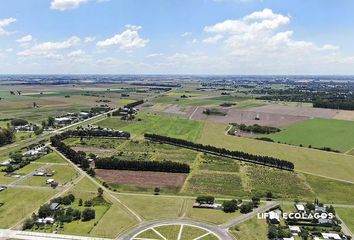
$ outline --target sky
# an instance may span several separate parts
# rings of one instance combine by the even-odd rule
[[[0,74],[300,74],[333,74],[350,75],[354,74],[354,0],[349,0],[0,0]]]

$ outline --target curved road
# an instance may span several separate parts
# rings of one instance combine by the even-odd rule
[[[205,229],[209,231],[219,237],[219,239],[224,240],[231,240],[235,239],[233,238],[228,234],[227,230],[221,229],[217,226],[210,225],[205,223],[195,222],[191,220],[181,219],[165,219],[167,220],[163,220],[150,222],[143,223],[138,226],[132,230],[128,233],[122,236],[117,238],[117,240],[130,240],[136,235],[139,233],[144,231],[150,228],[157,227],[161,225],[179,225],[183,224],[190,225]]]

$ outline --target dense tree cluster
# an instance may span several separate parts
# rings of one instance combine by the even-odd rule
[[[28,121],[24,119],[15,119],[11,120],[11,125],[14,126],[23,126],[28,124]]]
[[[129,139],[130,137],[130,133],[128,132],[120,131],[106,130],[101,128],[97,128],[87,129],[89,128],[81,129],[80,128],[76,130],[69,130],[60,134],[61,135],[54,136],[61,140],[63,140],[72,137],[106,137],[111,138],[109,137],[120,138],[124,138]]]
[[[61,140],[61,138],[63,134],[59,135],[57,135],[50,138],[51,142],[52,146],[53,146],[64,155],[71,161],[76,164],[80,165],[81,168],[85,170],[87,170],[89,167],[89,163],[87,159],[86,158],[86,153],[81,151],[79,151],[77,152],[68,146],[63,142],[62,143],[63,137]]]
[[[123,170],[144,171],[164,172],[183,173],[190,173],[190,166],[187,164],[169,161],[142,161],[120,160],[113,157],[108,157],[110,158],[106,158],[96,159],[95,164],[96,168],[101,169]]]
[[[15,141],[15,132],[14,130],[10,128],[4,129],[0,128],[0,146],[1,146],[12,143]]]
[[[287,170],[294,170],[294,163],[287,161],[278,159],[273,157],[256,155],[251,154],[239,151],[234,151],[228,150],[224,148],[218,148],[213,146],[200,144],[181,139],[171,138],[170,137],[147,133],[143,136],[148,139],[168,144],[175,145],[191,149],[221,156],[235,158],[244,161],[258,164],[276,168]]]
[[[144,103],[144,100],[139,100],[128,104],[123,107],[125,108],[133,108]]]
[[[338,101],[322,100],[318,100],[313,103],[313,107],[318,108],[326,108],[335,109],[350,110],[354,110],[354,100],[352,99],[353,100],[343,101]]]
[[[279,128],[267,126],[263,126],[256,124],[252,125],[248,125],[242,124],[233,123],[231,124],[240,130],[246,132],[251,132],[261,134],[267,134],[279,132],[280,130]]]
[[[196,200],[197,203],[204,204],[214,204],[215,201],[215,197],[211,196],[198,196]]]

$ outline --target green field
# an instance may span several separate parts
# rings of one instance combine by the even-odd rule
[[[345,180],[354,182],[354,156],[346,155],[299,147],[262,141],[248,138],[236,137],[225,135],[226,124],[219,124],[206,122],[204,125],[204,129],[199,140],[200,143],[212,145],[219,147],[222,147],[233,150],[238,150],[250,153],[275,157],[286,160],[292,161],[295,165],[295,170],[306,172],[323,176]]]
[[[235,226],[230,229],[230,232],[236,239],[241,240],[255,240],[253,239],[262,240],[268,240],[268,235],[267,237],[268,231],[268,225],[265,220],[260,220],[255,217],[245,222]]]
[[[41,205],[45,202],[49,200],[57,191],[49,189],[47,190],[38,190],[22,188],[11,188],[4,191],[0,192],[0,202],[4,203],[4,205],[0,207],[0,228],[8,228],[17,223],[24,218],[28,216]]]
[[[336,214],[340,215],[339,216],[353,233],[354,231],[354,209],[352,208],[336,208]]]
[[[152,133],[159,134],[172,137],[176,137],[194,141],[198,138],[203,126],[203,123],[196,121],[189,120],[182,118],[175,117],[171,117],[159,115],[146,113],[141,113],[135,117],[143,119],[140,121],[127,122],[114,117],[108,118],[98,123],[99,126],[127,131],[136,134]]]
[[[294,124],[284,129],[280,132],[266,136],[272,139],[276,142],[286,143],[294,145],[299,145],[301,144],[306,147],[310,146],[319,148],[323,147],[327,147],[344,152],[349,150],[354,147],[354,122],[350,121],[337,120],[331,119],[312,119],[306,121]]]

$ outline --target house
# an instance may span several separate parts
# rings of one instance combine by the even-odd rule
[[[54,179],[47,179],[46,182],[46,184],[52,184],[54,181]]]
[[[58,117],[54,119],[54,124],[57,125],[63,125],[70,124],[73,120],[73,118],[71,117]]]
[[[289,226],[289,229],[292,235],[296,236],[300,235],[298,234],[302,232],[301,231],[300,227],[296,226]]]
[[[85,119],[89,118],[90,114],[91,113],[85,112],[80,112],[79,115],[80,118]]]
[[[281,212],[278,210],[274,210],[276,211],[272,211],[268,213],[268,219],[270,223],[275,224],[279,224],[280,222],[280,218]]]
[[[296,208],[298,212],[305,212],[305,206],[302,204],[295,204],[295,208]]]
[[[326,213],[326,207],[324,206],[315,206],[315,212],[318,213]]]
[[[54,211],[54,210],[58,210],[60,206],[60,203],[58,203],[54,202],[50,204],[50,209]]]
[[[343,240],[341,236],[340,238],[340,235],[336,233],[321,233],[322,237],[326,240]]]
[[[294,237],[289,237],[291,238],[282,238],[282,240],[294,240]]]
[[[47,224],[53,224],[55,220],[53,220],[55,219],[51,217],[47,217],[45,218],[41,218],[37,219],[36,223],[37,222],[39,224],[44,224],[42,225]]]
[[[10,160],[5,160],[7,161],[3,161],[1,164],[0,162],[0,166],[8,166],[10,164]]]
[[[331,219],[322,218],[318,219],[318,224],[324,226],[333,226],[333,224],[334,224],[332,219]]]
[[[7,188],[8,187],[2,186],[0,186],[0,192],[6,190]]]
[[[199,203],[197,202],[193,204],[193,208],[200,208],[215,209],[222,209],[222,205],[220,204],[213,204]]]

